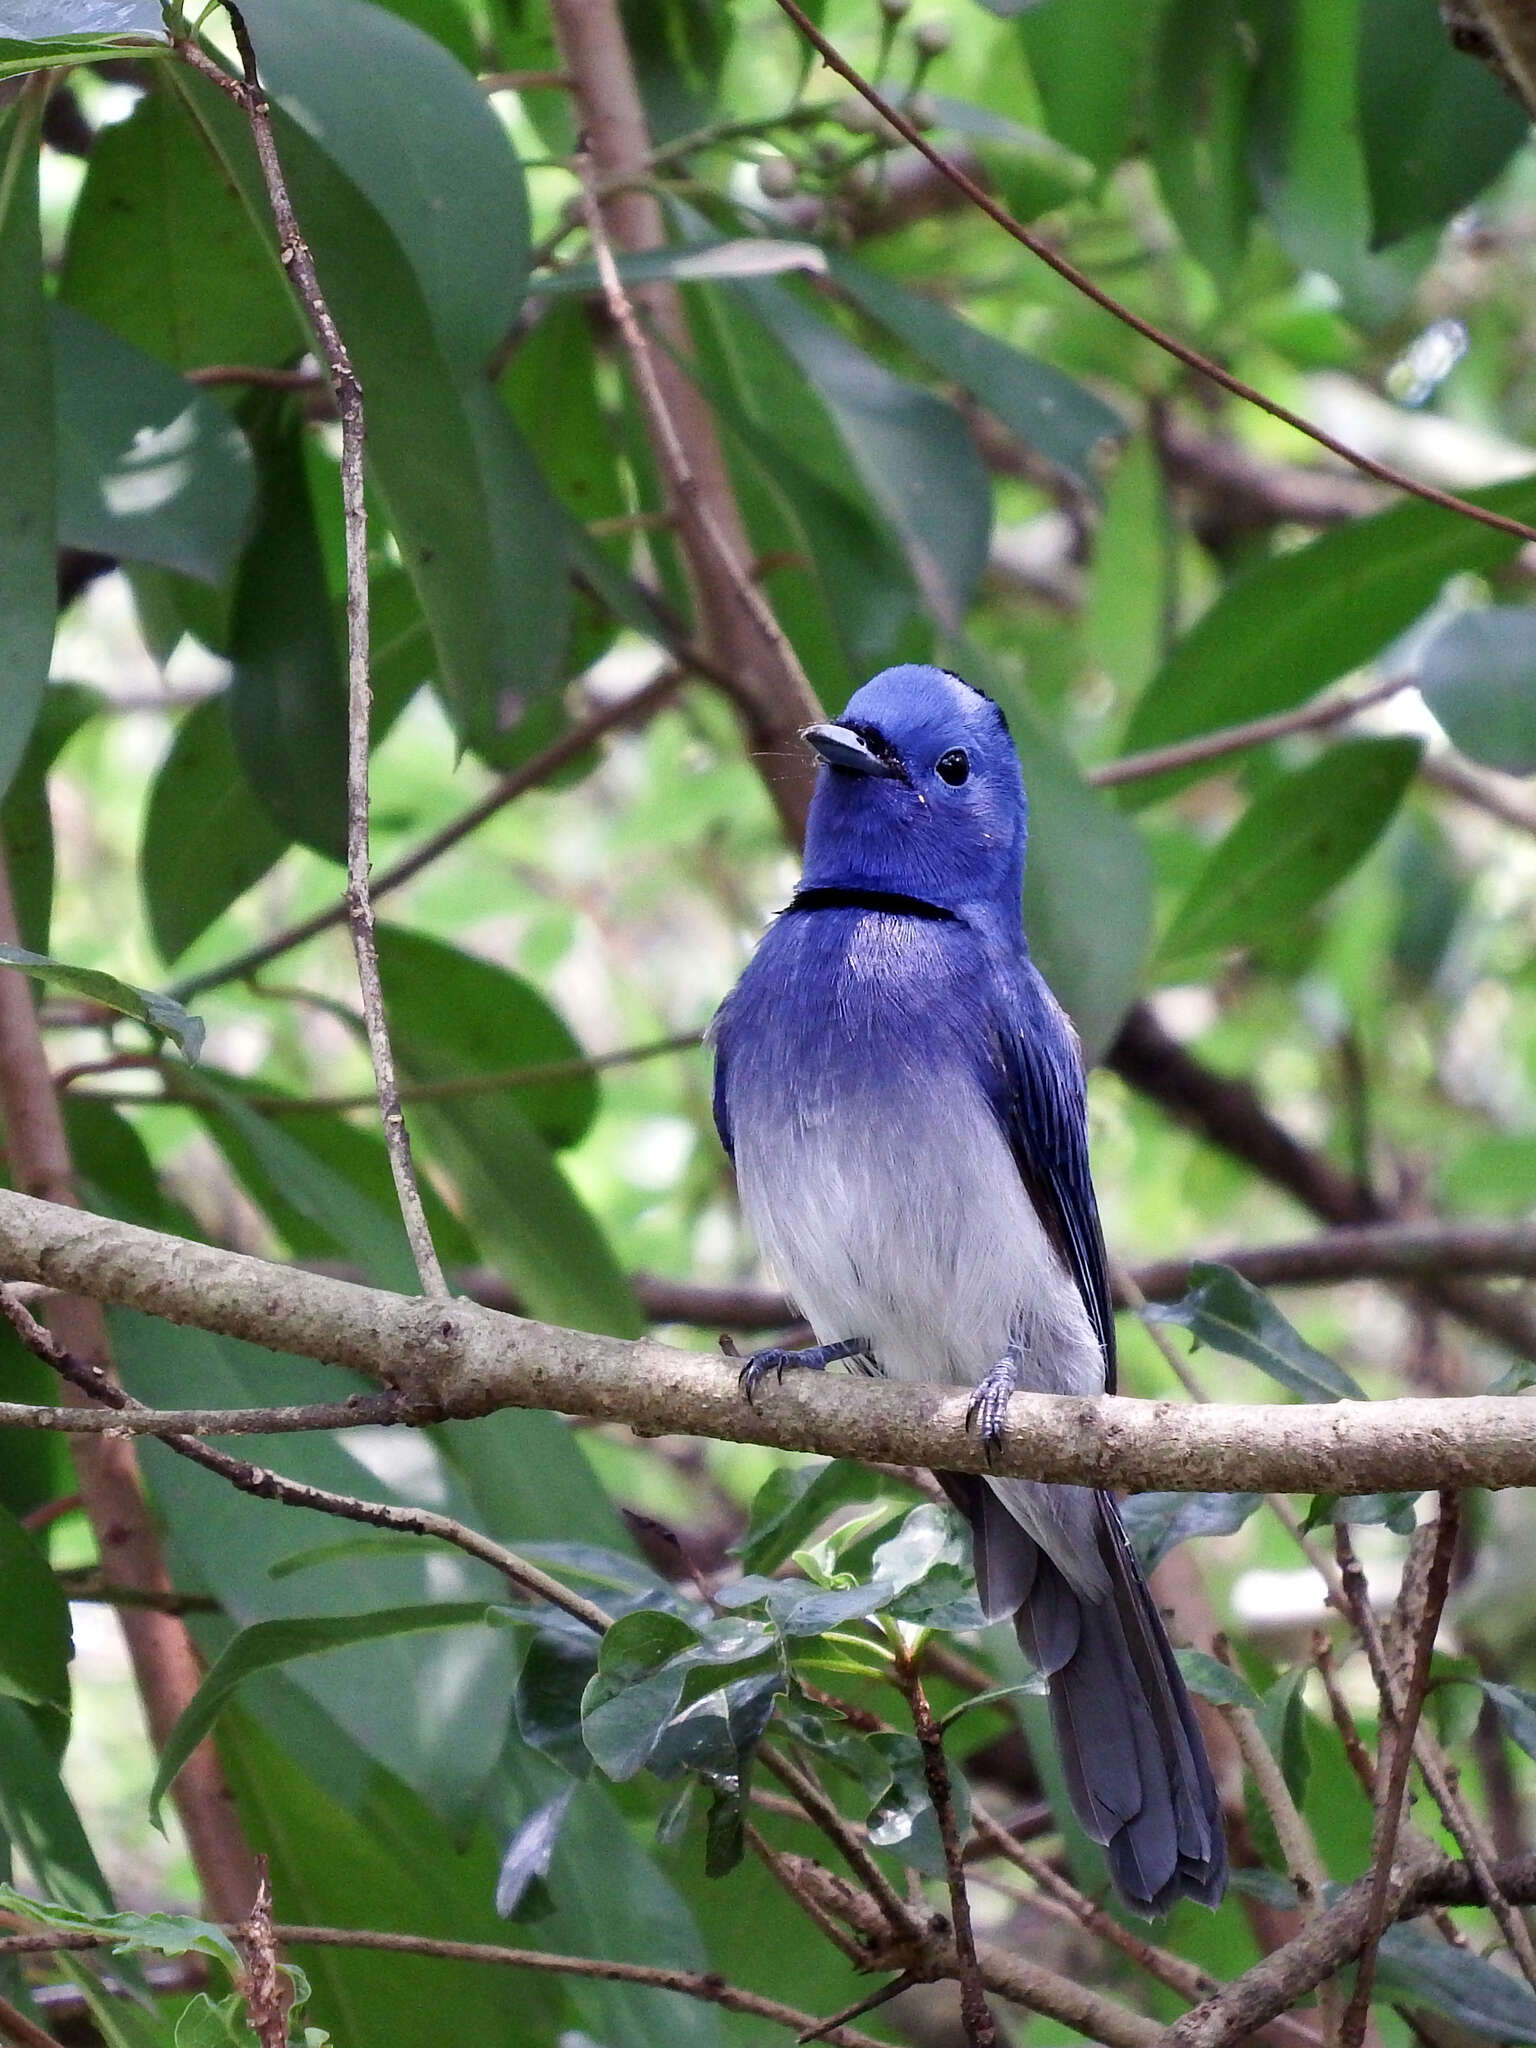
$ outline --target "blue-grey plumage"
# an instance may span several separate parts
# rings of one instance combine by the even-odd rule
[[[805,1365],[866,1349],[886,1375],[974,1386],[977,1425],[995,1434],[1012,1387],[1085,1394],[1114,1387],[1114,1332],[1104,1247],[1089,1170],[1083,1077],[1074,1033],[1029,958],[1020,916],[1027,808],[1016,754],[999,708],[955,676],[923,665],[887,669],[857,692],[840,718],[806,734],[822,762],[809,816],[803,881],[711,1027],[716,1056],[715,1112],[749,1224],[820,1340]],[[980,1596],[988,1616],[1013,1615],[1023,1648],[1049,1680],[1053,1722],[1075,1808],[1131,1907],[1158,1914],[1186,1895],[1215,1905],[1227,1875],[1220,1808],[1200,1734],[1164,1630],[1108,1494],[965,1474],[938,1475],[971,1527]],[[777,1355],[743,1374],[749,1393]]]

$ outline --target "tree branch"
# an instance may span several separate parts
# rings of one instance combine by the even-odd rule
[[[480,1416],[504,1407],[542,1408],[631,1425],[649,1434],[686,1433],[893,1464],[1130,1489],[1367,1492],[1392,1488],[1536,1484],[1536,1405],[1518,1396],[1238,1407],[1020,1394],[1012,1399],[1007,1443],[993,1466],[966,1422],[966,1390],[801,1374],[751,1408],[725,1361],[656,1344],[582,1334],[490,1312],[460,1299],[438,1304],[354,1285],[13,1194],[0,1194],[0,1271],[284,1351],[341,1363],[398,1389],[405,1422]]]

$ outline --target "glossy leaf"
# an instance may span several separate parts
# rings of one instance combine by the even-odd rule
[[[1152,1305],[1142,1312],[1147,1319],[1187,1328],[1197,1340],[1226,1355],[1246,1360],[1306,1401],[1365,1400],[1362,1388],[1338,1365],[1305,1341],[1267,1296],[1229,1267],[1197,1261],[1191,1264],[1189,1291],[1179,1303]]]
[[[70,1703],[69,1662],[72,1652],[72,1638],[68,1605],[50,1568],[45,1552],[9,1513],[0,1508],[0,1693],[34,1706],[50,1707],[67,1715]]]
[[[765,1480],[753,1502],[747,1530],[735,1548],[744,1572],[756,1574],[771,1573],[809,1539],[822,1522],[843,1506],[881,1496],[887,1482],[864,1467],[845,1459],[777,1467]]]
[[[140,883],[155,944],[165,961],[175,961],[241,895],[270,869],[290,843],[239,772],[224,697],[215,695],[183,716],[168,754],[151,787],[139,857]]]
[[[1023,11],[1019,29],[1053,137],[1107,173],[1127,149],[1137,115],[1137,91],[1144,77],[1162,0],[1107,0],[1086,10],[1072,0],[1040,0]]]
[[[343,652],[334,629],[320,541],[303,459],[301,422],[295,413],[270,418],[260,438],[261,492],[259,520],[240,564],[231,613],[229,654],[235,668],[226,705],[230,734],[243,776],[284,836],[339,862],[345,858],[347,829],[347,687]]]
[[[42,270],[37,183],[38,125],[42,103],[34,88],[27,88],[24,99],[0,120],[0,306],[0,386],[7,398],[0,410],[0,474],[6,481],[0,500],[0,673],[6,680],[0,703],[0,794],[9,787],[25,752],[47,679],[54,632],[56,492],[53,420],[53,362]]]
[[[1364,857],[1388,825],[1417,770],[1422,743],[1403,737],[1343,741],[1305,768],[1274,777],[1207,859],[1159,944],[1156,963],[1165,970],[1227,947],[1250,945],[1312,910]]]
[[[1521,1981],[1468,1948],[1457,1948],[1414,1926],[1396,1924],[1383,1932],[1377,1952],[1376,1977],[1381,1993],[1410,2006],[1424,2006],[1483,2037],[1509,2043],[1536,2043],[1536,1995]]]
[[[957,317],[935,300],[911,291],[846,257],[835,253],[827,260],[838,288],[948,380],[960,386],[1033,451],[1094,491],[1099,486],[1098,454],[1127,431],[1122,416],[1075,379]]]
[[[244,436],[219,403],[79,311],[56,304],[51,320],[58,440],[58,530],[61,543],[129,561],[154,564],[214,585],[224,580],[248,525],[253,503],[252,462]]]
[[[1137,751],[1290,708],[1375,656],[1433,603],[1447,577],[1465,571],[1487,572],[1513,556],[1518,540],[1416,500],[1343,526],[1249,571],[1232,584],[1175,647],[1137,706],[1124,736],[1125,751]],[[1468,494],[1476,503],[1518,518],[1536,517],[1536,480],[1524,479]],[[1121,800],[1134,808],[1172,793],[1198,770],[1126,785]]]
[[[158,0],[0,0],[0,35],[7,38],[62,39],[71,42],[83,36],[160,36],[164,30]]]
[[[951,631],[959,628],[985,563],[991,523],[991,487],[974,445],[959,415],[945,402],[891,374],[783,287],[772,284],[743,284],[730,289],[745,295],[758,317],[795,360],[830,411],[848,457],[869,494],[899,538],[931,615]]]
[[[1428,706],[1459,750],[1485,766],[1522,776],[1536,772],[1536,611],[1522,606],[1501,606],[1459,614],[1432,636],[1421,656],[1417,685]]]
[[[1359,130],[1371,203],[1374,246],[1390,243],[1420,228],[1439,228],[1469,204],[1502,169],[1530,133],[1530,116],[1482,64],[1456,49],[1440,20],[1406,0],[1360,0],[1358,63]]]
[[[873,1805],[867,1819],[869,1841],[876,1847],[890,1850],[905,1864],[933,1878],[943,1878],[946,1868],[939,1825],[928,1790],[921,1749],[913,1736],[880,1732],[868,1738],[870,1746],[890,1772],[889,1783]],[[963,1845],[970,1828],[969,1782],[962,1771],[951,1772],[951,1789],[957,1833]]]
[[[80,196],[71,218],[60,283],[60,299],[175,370],[236,363],[276,365],[295,357],[309,342],[297,306],[232,178],[202,140],[180,101],[166,90],[147,92],[127,119],[98,130]],[[140,288],[148,274],[157,279],[154,292]]]
[[[510,1841],[499,1870],[495,1898],[496,1911],[504,1918],[530,1917],[537,1897],[546,1894],[543,1880],[547,1877],[563,1821],[577,1786],[573,1782],[538,1809],[524,1822]]]
[[[79,967],[14,946],[0,944],[0,966],[16,969],[51,988],[66,990],[127,1016],[172,1039],[189,1061],[197,1060],[205,1033],[202,1020],[168,997],[131,986],[100,970]]]
[[[1200,1537],[1230,1535],[1242,1527],[1263,1502],[1263,1496],[1252,1493],[1205,1493],[1195,1494],[1152,1492],[1135,1495],[1121,1504],[1121,1517],[1144,1570],[1149,1573],[1180,1543]]]
[[[208,1735],[245,1680],[258,1672],[301,1658],[361,1643],[432,1630],[485,1625],[484,1603],[443,1603],[346,1615],[290,1616],[255,1624],[236,1635],[215,1662],[166,1738],[149,1798],[149,1811],[158,1826],[161,1801],[196,1747]]]
[[[1240,1674],[1210,1655],[1191,1649],[1181,1649],[1174,1652],[1179,1669],[1190,1691],[1216,1705],[1230,1705],[1257,1712],[1261,1705],[1259,1697]]]

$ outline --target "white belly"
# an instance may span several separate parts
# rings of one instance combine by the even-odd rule
[[[1005,1140],[974,1084],[929,1073],[904,1089],[881,1088],[876,1098],[781,1104],[768,1141],[750,1116],[737,1125],[736,1164],[743,1207],[761,1250],[823,1343],[865,1337],[890,1377],[971,1384],[1016,1346],[1022,1360],[1022,1384],[1043,1391],[1090,1393],[1103,1389],[1104,1361],[1075,1284],[1044,1233]]]

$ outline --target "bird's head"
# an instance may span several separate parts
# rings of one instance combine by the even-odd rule
[[[914,663],[886,669],[858,690],[837,720],[812,726],[803,735],[822,762],[806,828],[805,881],[808,886],[857,886],[905,893],[954,911],[987,909],[1016,925],[1022,884],[1027,809],[1018,760],[1003,714],[992,700],[948,671]]]

